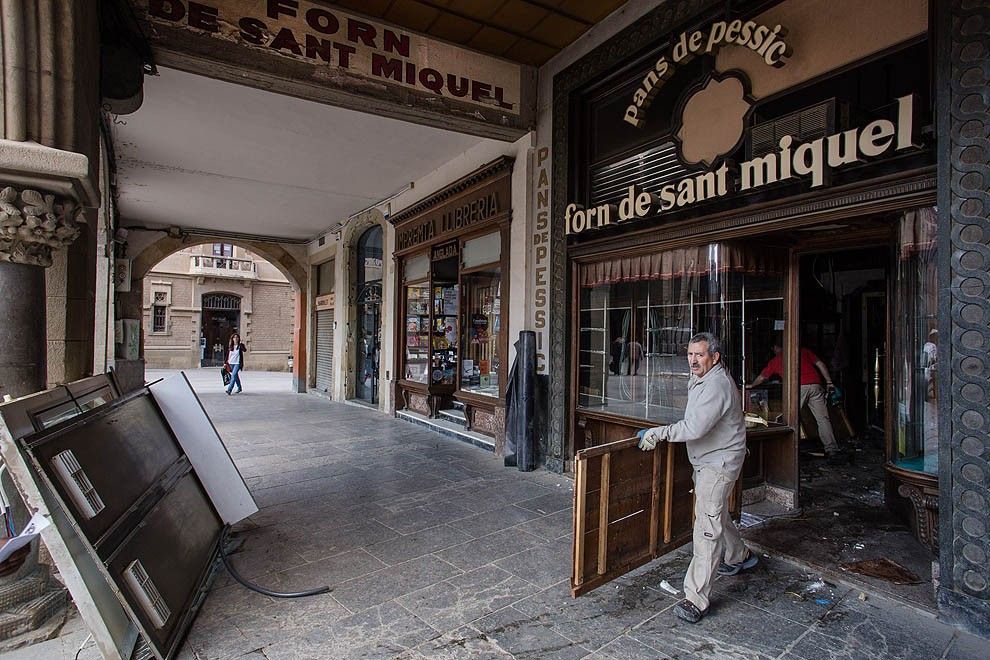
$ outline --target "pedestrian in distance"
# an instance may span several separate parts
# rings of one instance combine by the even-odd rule
[[[246,349],[240,338],[239,334],[235,333],[230,338],[228,348],[228,354],[225,366],[231,373],[230,381],[226,390],[227,395],[231,395],[235,384],[237,388],[237,393],[241,393],[242,387],[239,376],[244,364],[244,355]]]
[[[711,588],[716,575],[735,575],[756,565],[759,559],[744,544],[729,514],[728,500],[740,473],[747,450],[744,421],[739,390],[721,363],[720,339],[704,331],[690,338],[687,356],[691,374],[688,387],[688,400],[683,419],[669,425],[649,429],[642,433],[639,448],[645,451],[654,450],[659,442],[684,442],[693,469],[694,498],[693,556],[684,579],[685,598],[673,607],[676,616],[691,623],[699,622],[709,610]]]

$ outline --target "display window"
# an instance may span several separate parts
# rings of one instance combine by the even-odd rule
[[[429,282],[414,284],[410,284],[405,287],[406,311],[405,342],[405,379],[417,383],[427,383],[429,378],[429,352],[431,336],[430,287]]]
[[[712,332],[722,340],[721,362],[743,391],[745,406],[768,425],[783,425],[783,373],[758,388],[745,390],[745,384],[754,380],[782,343],[786,320],[784,281],[787,255],[762,247],[749,247],[727,243],[716,243],[582,265],[580,273],[578,352],[578,408],[588,411],[596,411],[654,423],[670,423],[684,416],[690,375],[687,359],[687,343],[696,332]]]
[[[502,301],[501,234],[497,231],[478,238],[465,240],[461,244],[434,250],[434,254],[451,254],[447,258],[431,260],[426,254],[405,259],[403,272],[407,279],[404,285],[404,379],[414,383],[455,387],[464,392],[492,397],[500,396]]]
[[[937,326],[938,295],[936,242],[937,218],[935,210],[926,208],[905,213],[898,228],[898,258],[895,278],[894,318],[899,320],[895,327],[894,342],[895,346],[894,389],[896,400],[894,439],[890,460],[899,468],[938,475],[938,409],[939,385],[937,376],[940,348]]]

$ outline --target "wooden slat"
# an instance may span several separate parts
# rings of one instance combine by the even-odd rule
[[[585,517],[584,513],[586,497],[587,460],[579,459],[575,461],[575,498],[573,516],[573,523],[574,537],[573,544],[574,554],[573,577],[573,587],[579,587],[584,581],[584,563]]]
[[[598,575],[604,575],[607,571],[607,556],[609,492],[609,485],[611,461],[611,454],[606,454],[602,455],[600,498],[599,507],[598,564]]]
[[[607,455],[625,449],[629,447],[638,445],[639,440],[634,437],[585,449],[577,453],[576,457],[589,458]]]
[[[673,444],[666,442],[666,472],[664,502],[664,544],[670,544],[672,537],[672,513],[673,505],[674,465]]]
[[[650,518],[649,511],[644,508],[633,514],[620,519],[610,524],[607,536],[607,555],[609,560],[608,573],[612,573],[616,566],[626,564],[644,555],[651,556],[648,543]]]
[[[650,521],[650,552],[651,556],[657,556],[657,551],[659,538],[660,510],[660,473],[662,449],[659,447],[653,450],[653,470],[651,490]]]

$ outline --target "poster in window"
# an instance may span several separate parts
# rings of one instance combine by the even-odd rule
[[[443,305],[442,314],[458,314],[458,287],[456,286],[446,287],[443,290]]]
[[[472,344],[483,343],[488,341],[489,337],[489,322],[488,317],[483,314],[474,313],[471,318],[471,325],[469,330],[470,340]]]
[[[450,346],[457,346],[457,318],[453,316],[449,316],[443,318],[443,331]]]

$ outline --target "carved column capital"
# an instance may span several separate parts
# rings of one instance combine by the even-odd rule
[[[71,198],[33,189],[5,186],[0,189],[0,261],[47,267],[51,265],[53,251],[68,245],[78,237],[80,230],[78,219],[82,213],[78,203]]]

